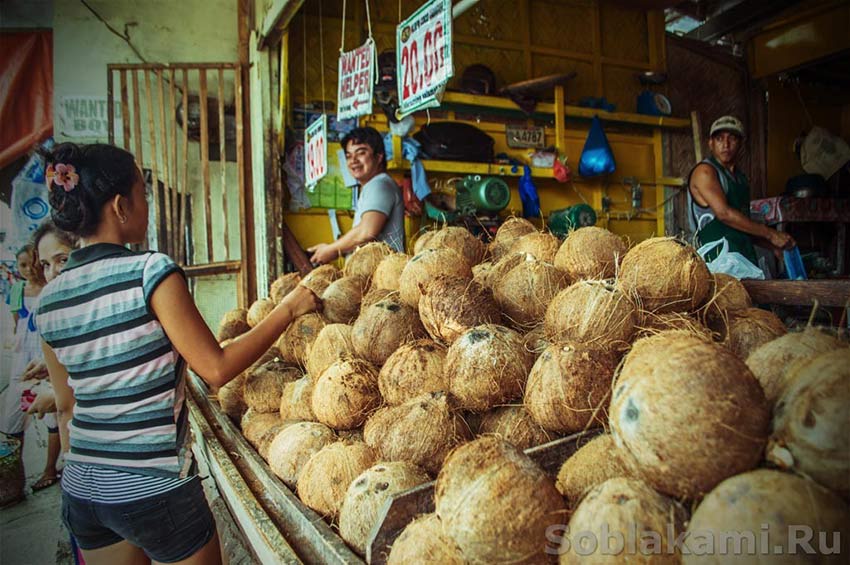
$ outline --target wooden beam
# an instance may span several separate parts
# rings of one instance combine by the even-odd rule
[[[287,28],[292,19],[303,4],[304,0],[273,0],[263,19],[257,44],[258,49],[264,49],[278,40],[282,31]]]
[[[821,307],[846,307],[850,298],[850,280],[843,279],[841,280],[817,280],[801,281],[779,280],[745,280],[741,281],[755,303],[803,306],[812,306],[816,299]]]

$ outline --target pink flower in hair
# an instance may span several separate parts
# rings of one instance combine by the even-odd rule
[[[48,188],[53,184],[60,186],[67,192],[72,191],[77,185],[79,181],[79,175],[77,174],[73,165],[59,163],[54,166],[49,164],[45,172]]]

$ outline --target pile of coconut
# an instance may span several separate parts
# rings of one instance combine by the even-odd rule
[[[619,236],[597,226],[575,230],[562,242],[522,218],[509,218],[488,245],[460,226],[424,232],[408,256],[382,243],[369,243],[352,253],[342,270],[327,264],[302,277],[286,274],[273,283],[268,297],[223,317],[218,338],[231,341],[260,322],[299,283],[323,298],[324,310],[294,320],[263,359],[218,391],[219,403],[280,479],[310,508],[338,527],[342,538],[362,556],[382,505],[395,494],[436,478],[436,513],[412,521],[392,547],[390,562],[534,562],[556,554],[569,563],[588,548],[560,542],[558,525],[571,531],[626,530],[635,522],[674,538],[688,527],[688,509],[697,508],[730,480],[762,477],[754,470],[769,465],[775,473],[839,495],[830,502],[840,516],[850,492],[850,441],[846,440],[849,350],[837,337],[813,328],[791,333],[774,313],[753,306],[744,286],[732,277],[711,274],[693,248],[673,238],[651,238],[630,248]],[[579,432],[587,432],[579,449],[551,476],[535,465],[522,451]],[[755,520],[766,510],[756,506],[741,510]],[[679,549],[667,558],[682,560]]]

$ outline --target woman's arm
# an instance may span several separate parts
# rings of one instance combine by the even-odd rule
[[[280,336],[289,324],[299,316],[317,309],[321,303],[311,291],[301,286],[289,293],[275,309],[255,327],[222,348],[219,344],[201,316],[190,294],[185,280],[180,273],[172,273],[163,280],[153,293],[150,304],[152,309],[175,348],[188,363],[190,367],[210,385],[221,386],[227,383],[262,356]]]
[[[63,453],[70,449],[69,439],[68,424],[72,420],[75,401],[72,388],[68,385],[68,373],[66,369],[57,359],[51,347],[42,341],[42,349],[53,389],[55,398],[60,439]]]

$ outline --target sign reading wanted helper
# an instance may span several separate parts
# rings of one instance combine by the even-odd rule
[[[374,42],[368,39],[365,44],[352,51],[345,52],[340,55],[338,67],[338,74],[339,78],[338,87],[337,119],[341,120],[353,118],[371,113],[374,81]]]
[[[328,168],[327,159],[327,116],[323,113],[320,118],[316,119],[313,123],[309,125],[305,131],[305,184],[309,187],[315,186],[327,173]]]
[[[441,92],[445,84],[453,75],[452,50],[452,9],[451,0],[431,0],[398,25],[396,36],[397,78],[399,98],[399,112],[403,116],[424,108],[437,107],[441,104],[437,97]]]

